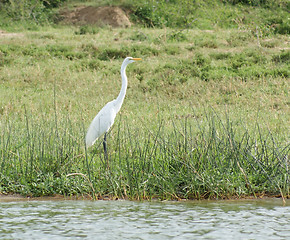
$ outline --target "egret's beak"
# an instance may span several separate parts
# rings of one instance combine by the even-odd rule
[[[133,58],[131,59],[136,61],[143,60],[141,58]]]

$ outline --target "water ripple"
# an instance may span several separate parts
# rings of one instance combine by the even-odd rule
[[[0,203],[0,239],[62,239],[66,238],[79,239],[151,239],[194,239],[198,238],[217,239],[290,239],[290,206],[283,207],[280,202],[273,200],[269,201],[215,202],[141,202],[119,201],[40,201]]]

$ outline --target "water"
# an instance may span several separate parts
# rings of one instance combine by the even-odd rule
[[[143,202],[121,201],[52,201],[0,202],[0,239],[118,239],[217,239],[290,239],[290,204],[289,200],[283,208],[281,200],[245,200],[243,201],[221,201],[213,202],[209,201],[177,202]]]

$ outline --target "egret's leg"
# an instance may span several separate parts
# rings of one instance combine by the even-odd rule
[[[103,141],[104,153],[107,164],[108,169],[109,167],[108,158],[107,149],[107,145],[106,136],[107,132],[106,134],[105,132]]]

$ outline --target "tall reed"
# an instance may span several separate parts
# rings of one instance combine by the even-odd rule
[[[227,114],[220,116],[212,110],[204,111],[204,118],[194,118],[194,113],[183,119],[159,119],[157,127],[151,129],[140,120],[140,125],[130,125],[129,120],[123,117],[118,120],[108,135],[108,144],[109,168],[104,158],[101,139],[90,150],[85,150],[83,138],[85,131],[84,122],[72,121],[69,116],[58,116],[56,108],[54,119],[36,119],[25,109],[25,116],[16,117],[2,121],[0,149],[1,153],[1,181],[0,192],[5,193],[19,193],[25,195],[40,196],[56,194],[69,195],[89,195],[100,198],[106,197],[115,198],[142,199],[180,199],[225,198],[262,195],[266,194],[270,195],[289,196],[289,143],[279,142],[271,132],[262,132],[257,121],[255,129],[249,129],[241,123],[234,123]]]

